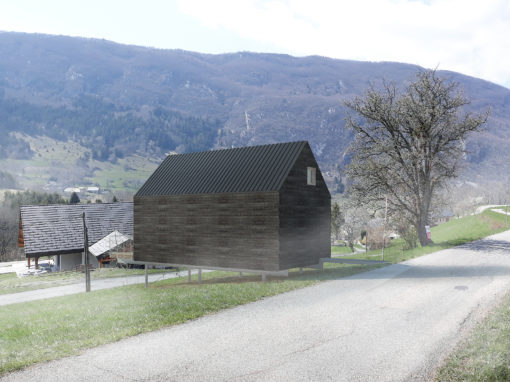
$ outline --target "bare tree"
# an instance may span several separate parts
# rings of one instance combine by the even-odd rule
[[[431,243],[426,234],[425,226],[429,225],[429,216],[434,198],[450,179],[457,176],[465,151],[464,141],[471,132],[478,131],[487,120],[488,113],[482,114],[460,113],[461,108],[469,102],[460,92],[456,83],[446,81],[438,77],[435,71],[424,71],[418,73],[415,80],[401,93],[394,84],[384,83],[383,90],[369,89],[363,98],[358,97],[345,104],[357,115],[348,117],[347,124],[356,134],[350,148],[352,160],[346,172],[352,183],[349,191],[355,199],[367,203],[380,204],[387,198],[389,215],[401,212],[415,228],[421,245],[426,245]]]
[[[355,242],[359,239],[361,235],[361,231],[364,227],[368,219],[367,212],[363,208],[359,208],[351,206],[345,208],[344,219],[342,229],[344,234],[344,238],[347,242],[348,246],[350,247],[352,252],[354,252],[354,248]]]
[[[16,243],[18,228],[18,223],[16,218],[13,214],[11,210],[0,206],[0,261],[8,261],[8,254],[16,249],[17,241]]]

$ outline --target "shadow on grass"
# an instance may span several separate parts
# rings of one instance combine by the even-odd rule
[[[267,282],[306,281],[321,281],[334,280],[354,275],[363,272],[367,272],[385,266],[384,264],[368,265],[344,265],[325,268],[324,271],[309,269],[305,269],[302,274],[297,271],[290,271],[288,277],[274,276],[267,276]],[[195,277],[190,284],[185,278],[176,282],[175,280],[165,280],[155,283],[149,284],[149,288],[195,287],[198,285],[231,284],[256,283],[262,283],[261,276],[249,274],[241,277],[237,276],[221,276],[210,278],[203,278],[201,284],[199,284]]]

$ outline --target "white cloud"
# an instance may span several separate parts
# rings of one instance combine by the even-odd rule
[[[482,1],[450,0],[409,1],[405,0],[359,0],[355,1],[315,0],[248,0],[244,1],[220,0],[213,1],[201,0],[183,0],[178,4],[182,12],[199,20],[206,28],[227,30],[240,36],[267,45],[274,46],[275,50],[296,55],[320,55],[338,58],[377,61],[395,61],[412,63],[431,68],[439,65],[440,69],[453,70],[510,86],[510,2],[506,0],[486,0]]]

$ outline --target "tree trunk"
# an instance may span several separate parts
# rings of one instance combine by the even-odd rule
[[[426,228],[425,230],[425,225],[428,225],[424,222],[422,222],[415,226],[421,246],[423,247],[424,246],[433,244],[433,241],[427,237]]]

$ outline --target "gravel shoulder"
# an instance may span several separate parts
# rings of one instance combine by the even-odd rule
[[[76,381],[98,379],[117,381],[133,380],[190,381],[204,380],[213,381],[298,381],[321,380],[350,381],[421,381],[430,379],[436,367],[472,326],[510,287],[510,230],[467,245],[442,251],[376,270],[298,290],[227,310],[180,325],[131,338],[85,351],[81,355],[34,366],[5,376],[2,380]]]

